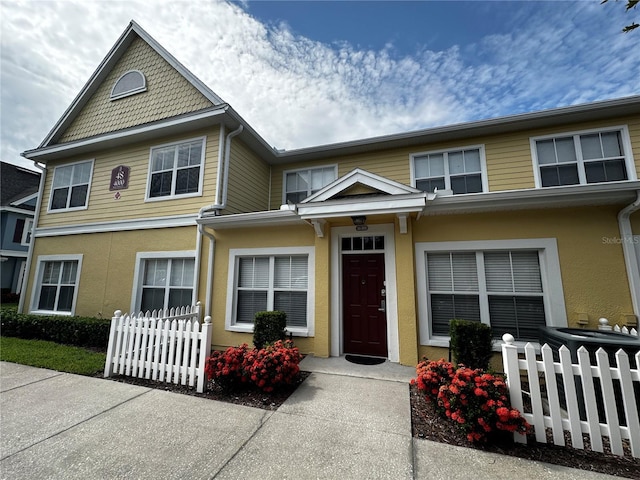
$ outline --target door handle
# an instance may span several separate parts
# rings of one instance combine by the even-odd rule
[[[380,308],[378,308],[378,311],[382,312],[386,312],[386,301],[383,299],[382,298]]]

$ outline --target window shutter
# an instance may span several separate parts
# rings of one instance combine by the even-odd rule
[[[453,319],[462,319],[470,321],[480,321],[479,295],[455,295],[431,294],[431,312],[432,334],[447,336],[449,335],[449,322]]]
[[[441,253],[435,254],[429,253],[427,256],[427,265],[428,285],[429,291],[453,291],[453,279],[449,253]]]
[[[510,256],[509,252],[484,252],[485,271],[488,292],[513,292],[513,280]]]
[[[286,312],[287,316],[287,326],[292,327],[307,327],[307,292],[295,291],[276,291],[274,294],[274,310],[278,310]]]
[[[516,293],[542,293],[542,286],[538,252],[534,251],[522,251],[520,252],[511,252],[511,257],[513,269],[513,277],[514,289]]]
[[[267,310],[267,291],[238,290],[237,295],[237,317],[236,322],[241,323],[253,323],[256,312]]]
[[[454,291],[467,291],[478,292],[478,281],[476,255],[473,251],[468,253],[452,253],[451,256],[453,271],[453,279]]]
[[[489,302],[490,320],[492,331],[494,338],[501,338],[503,334],[508,333],[512,334],[517,340],[528,341],[538,341],[538,329],[546,324],[545,319],[544,302],[542,297],[489,296]]]

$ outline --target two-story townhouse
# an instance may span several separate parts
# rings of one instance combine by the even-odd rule
[[[40,178],[40,173],[4,162],[0,162],[0,287],[4,300],[13,302],[22,291],[26,268],[28,249],[30,243],[35,209],[37,201]]]
[[[111,316],[115,309],[134,311],[201,302],[213,319],[213,347],[250,343],[254,312],[274,309],[287,311],[288,327],[303,352],[327,357],[347,353],[379,356],[411,366],[424,354],[432,358],[446,355],[449,319],[462,318],[488,323],[497,338],[508,331],[521,341],[536,340],[539,325],[596,327],[599,317],[634,326],[640,313],[640,96],[284,152],[271,148],[230,106],[221,100],[133,21],[41,145],[23,156],[47,165],[33,248],[29,255],[29,285],[21,303],[24,311]]]

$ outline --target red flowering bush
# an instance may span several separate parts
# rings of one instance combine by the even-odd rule
[[[531,427],[516,409],[512,409],[507,395],[508,390],[503,378],[485,372],[481,369],[473,369],[461,367],[455,373],[449,384],[441,386],[438,396],[438,405],[444,409],[445,416],[455,422],[460,430],[466,434],[468,440],[474,442],[486,441],[489,436],[501,431],[509,432],[528,433]]]
[[[299,363],[302,358],[298,348],[290,341],[278,341],[261,349],[256,348],[249,350],[247,344],[236,347],[230,347],[223,352],[215,351],[206,359],[205,370],[208,378],[224,389],[234,388],[241,384],[252,385],[266,392],[270,392],[282,386],[292,384],[299,376]]]
[[[293,341],[278,341],[261,349],[254,349],[248,352],[245,358],[245,371],[248,375],[252,383],[265,392],[270,392],[279,387],[293,383],[298,377],[300,370],[298,365],[302,358],[298,348],[293,346]]]
[[[453,378],[455,373],[455,369],[452,363],[441,359],[437,361],[429,361],[425,359],[417,365],[416,370],[417,377],[411,380],[411,384],[416,385],[418,389],[424,393],[427,399],[437,405],[438,394],[441,386],[449,384]]]
[[[248,345],[245,343],[238,347],[230,347],[224,351],[215,351],[206,359],[205,366],[205,372],[209,380],[213,380],[217,384],[226,389],[231,388],[247,381],[247,377],[244,374],[244,365],[245,357],[247,353]]]

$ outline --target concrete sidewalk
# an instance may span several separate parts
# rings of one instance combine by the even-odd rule
[[[61,478],[103,479],[120,478],[199,478],[382,479],[514,479],[591,479],[612,477],[412,438],[407,378],[414,370],[387,363],[371,367],[352,366],[342,359],[317,359],[306,357],[303,369],[314,372],[277,411],[272,412],[105,380],[74,375],[0,362],[0,477],[4,479]]]

